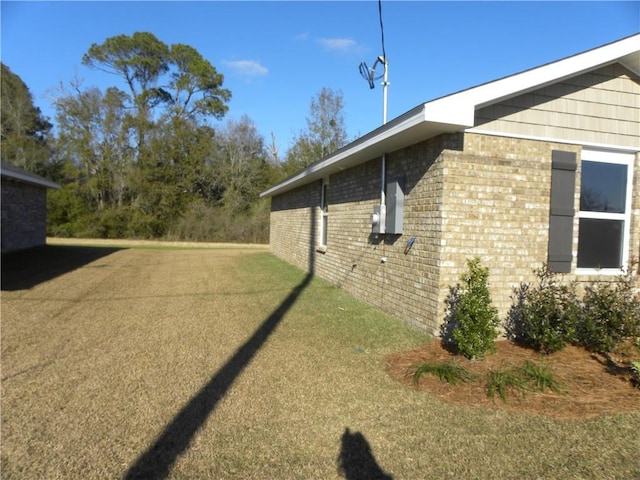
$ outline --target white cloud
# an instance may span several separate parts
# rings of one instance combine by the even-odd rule
[[[341,53],[361,53],[362,48],[355,40],[348,38],[321,38],[316,41],[327,50],[331,51],[335,51]]]
[[[258,62],[251,60],[236,60],[234,61],[224,61],[223,64],[230,69],[235,73],[243,76],[252,77],[264,76],[268,74],[268,69],[262,65]]]
[[[309,38],[309,34],[306,32],[305,32],[295,36],[294,39],[298,41],[304,41],[308,39]]]

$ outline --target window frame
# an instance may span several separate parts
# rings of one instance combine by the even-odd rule
[[[583,148],[581,153],[580,186],[578,193],[578,203],[576,236],[577,240],[575,253],[576,263],[576,274],[583,275],[617,275],[622,274],[628,263],[630,248],[632,209],[632,191],[634,174],[633,170],[635,157],[634,153],[606,150],[599,150]],[[584,161],[624,165],[627,169],[627,178],[625,204],[625,213],[619,213],[588,211],[580,211],[580,198],[582,186],[582,165]],[[579,224],[582,218],[587,219],[616,220],[623,222],[621,254],[621,268],[610,268],[578,267],[578,245],[580,241]]]

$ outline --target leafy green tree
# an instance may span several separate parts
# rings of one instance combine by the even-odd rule
[[[152,112],[154,107],[170,102],[170,94],[163,88],[158,86],[158,82],[161,76],[169,71],[170,48],[149,32],[135,32],[132,36],[122,35],[107,38],[103,44],[92,44],[88,51],[83,55],[82,62],[85,66],[118,76],[125,81],[129,91],[128,102],[135,112],[131,119],[135,128],[137,141],[137,156],[139,161],[145,161],[145,142],[147,131],[152,128],[153,118]]]
[[[126,82],[135,105],[143,111],[166,99],[166,92],[156,86],[160,76],[169,71],[169,62],[170,50],[168,46],[156,38],[153,34],[146,32],[135,32],[132,36],[120,35],[108,38],[102,45],[93,44],[82,58],[82,62],[85,66],[103,71],[120,77]]]
[[[231,96],[230,90],[222,88],[223,76],[191,46],[179,44],[169,46],[148,32],[137,32],[132,35],[120,35],[108,38],[101,44],[93,44],[82,59],[84,65],[120,77],[126,86],[124,91],[113,87],[103,95],[96,90],[77,91],[58,100],[61,129],[60,141],[65,151],[80,171],[77,187],[98,212],[97,224],[104,225],[97,234],[110,236],[123,234],[146,237],[163,236],[194,201],[215,202],[221,198],[223,190],[219,179],[214,176],[216,148],[214,131],[207,123],[209,118],[221,119],[228,110],[227,103]]]
[[[265,185],[265,175],[268,169],[266,149],[264,143],[264,138],[259,133],[254,123],[247,116],[243,116],[239,121],[228,120],[225,126],[218,134],[218,144],[219,151],[216,166],[216,171],[224,187],[223,202],[225,207],[233,212],[246,212],[251,205],[257,201],[260,191]]]
[[[205,59],[193,48],[187,45],[175,44],[171,47],[170,61],[175,68],[171,74],[171,81],[169,85],[172,91],[171,98],[173,106],[173,112],[174,116],[196,118],[212,116],[217,119],[221,119],[228,110],[226,103],[232,97],[229,90],[221,88],[224,78],[209,61]]]
[[[89,205],[79,193],[80,189],[77,180],[73,180],[64,184],[61,189],[50,190],[47,195],[47,223],[48,235],[58,237],[74,237],[91,236],[87,233],[92,213]]]
[[[205,183],[214,195],[206,196],[199,190],[199,198],[193,200],[170,228],[169,237],[189,240],[214,241],[266,242],[268,238],[269,204],[268,200],[259,198],[259,193],[277,177],[279,168],[269,156],[262,137],[251,119],[246,115],[237,120],[230,119],[215,135],[215,154],[207,160],[204,171],[210,181]]]
[[[53,177],[55,173],[51,171],[51,161],[52,150],[49,136],[52,125],[42,114],[39,108],[34,105],[32,95],[24,82],[5,65],[1,64],[0,84],[1,88],[0,125],[3,160],[30,171],[44,176]]]
[[[58,131],[58,153],[78,168],[78,193],[84,196],[93,208],[100,210],[108,207],[122,206],[127,190],[127,183],[133,167],[133,154],[125,104],[127,94],[115,88],[109,88],[105,94],[95,88],[82,90],[76,85],[76,92],[67,94],[56,100]]]
[[[192,47],[180,44],[169,46],[148,32],[136,32],[132,36],[120,35],[108,38],[102,45],[93,44],[83,57],[83,65],[104,71],[122,78],[128,86],[132,101],[138,113],[138,119],[142,121],[152,121],[150,114],[153,108],[160,105],[169,106],[175,116],[198,116],[222,118],[228,109],[226,103],[231,97],[231,91],[222,88],[224,77]]]
[[[290,174],[319,160],[339,149],[347,143],[347,136],[343,111],[344,105],[343,95],[341,91],[334,91],[327,87],[323,87],[317,95],[311,100],[309,115],[306,119],[306,129],[300,132],[295,138],[294,144],[287,153],[284,168],[286,174]]]
[[[212,165],[216,152],[214,131],[206,125],[199,125],[193,120],[168,116],[158,123],[150,136],[148,149],[150,157],[154,159],[153,164],[142,164],[137,166],[137,174],[132,184],[132,188],[136,193],[133,204],[145,219],[153,219],[153,236],[163,236],[192,203],[199,200],[206,202],[215,202],[221,198],[222,192],[220,181],[215,175]]]

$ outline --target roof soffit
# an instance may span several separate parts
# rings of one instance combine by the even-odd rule
[[[636,76],[640,77],[640,50],[631,53],[620,58],[619,62],[626,68],[636,75]]]

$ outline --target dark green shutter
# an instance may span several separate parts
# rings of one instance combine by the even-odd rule
[[[577,165],[575,152],[559,151],[552,151],[552,160],[551,192],[550,207],[548,258],[547,262],[550,270],[560,273],[567,273],[571,272],[572,255],[575,191],[575,174]]]

